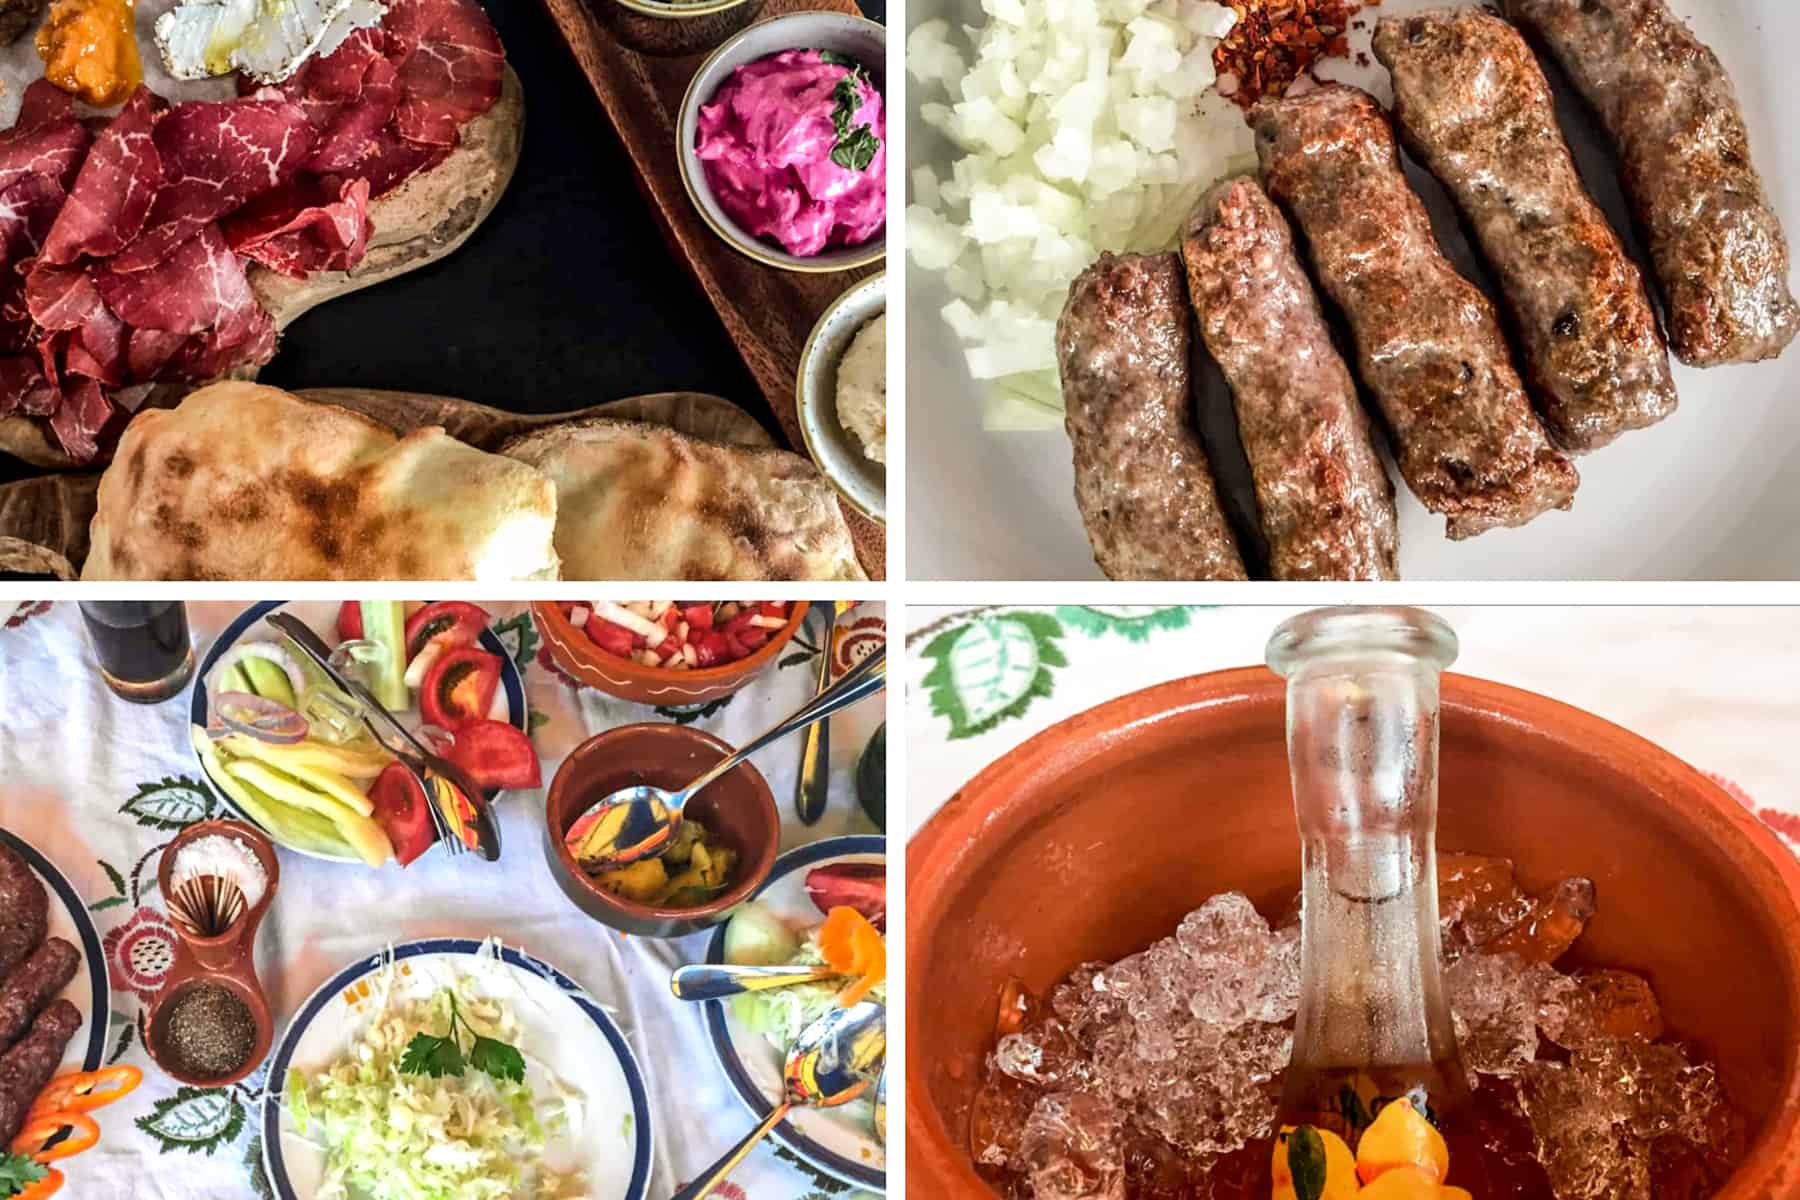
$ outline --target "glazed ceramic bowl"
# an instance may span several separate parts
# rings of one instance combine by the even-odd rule
[[[1283,682],[1259,667],[1176,681],[1113,701],[1053,726],[990,766],[930,820],[908,846],[907,1122],[909,1186],[926,1195],[989,1196],[966,1156],[967,1109],[992,1039],[998,990],[1010,974],[1042,990],[1083,960],[1115,960],[1168,934],[1185,914],[1217,891],[1240,889],[1268,913],[1282,909],[1298,889],[1298,847],[1286,763]],[[1443,685],[1439,846],[1514,858],[1522,885],[1537,890],[1569,874],[1589,875],[1597,885],[1598,912],[1567,961],[1628,966],[1652,980],[1671,1031],[1713,1055],[1734,1101],[1751,1117],[1752,1148],[1718,1200],[1783,1200],[1800,1194],[1800,861],[1722,789],[1669,753],[1599,718],[1530,693],[1450,674]]]
[[[694,3],[666,2],[659,0],[588,0],[601,21],[623,45],[644,54],[661,57],[676,57],[698,53],[716,46],[755,21],[762,9],[764,0],[698,0]]]
[[[676,123],[677,159],[685,190],[709,227],[737,251],[764,265],[797,272],[824,273],[870,266],[885,257],[885,233],[857,246],[830,250],[807,258],[790,254],[775,243],[751,236],[726,215],[710,187],[695,149],[699,112],[738,67],[786,50],[813,49],[842,53],[862,64],[885,98],[886,31],[883,25],[859,16],[825,11],[802,11],[767,19],[744,29],[715,50],[694,75],[683,98]]]
[[[886,466],[867,457],[858,439],[843,427],[837,411],[837,369],[857,334],[869,323],[886,312],[885,274],[878,274],[851,286],[826,310],[809,335],[802,352],[796,386],[799,422],[807,451],[819,469],[849,505],[867,518],[885,525]]]
[[[773,632],[764,645],[745,658],[720,666],[690,670],[651,667],[619,658],[600,649],[584,632],[570,623],[559,602],[531,602],[533,618],[555,664],[582,684],[632,702],[662,706],[685,706],[706,702],[734,692],[777,659],[783,649],[804,624],[808,602],[792,602],[787,625]]]
[[[647,784],[678,791],[730,753],[733,748],[710,734],[682,725],[646,723],[613,728],[588,739],[569,754],[551,782],[546,801],[546,855],[557,884],[575,905],[592,918],[627,933],[660,938],[681,937],[724,921],[735,906],[752,896],[772,871],[780,839],[780,821],[768,783],[750,762],[743,763],[693,797],[685,810],[738,854],[736,873],[729,888],[706,905],[680,908],[652,906],[628,900],[602,889],[578,864],[562,840],[575,821],[592,803],[623,787]]]

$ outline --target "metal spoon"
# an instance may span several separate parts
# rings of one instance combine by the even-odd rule
[[[886,1144],[887,1103],[886,1080],[886,1068],[885,1063],[876,1089],[872,1122],[878,1140],[884,1147]]]
[[[805,738],[800,769],[796,782],[795,799],[796,813],[803,825],[813,825],[820,819],[827,805],[830,749],[828,722],[821,722],[809,728]],[[830,681],[834,647],[835,630],[840,618],[854,606],[855,601],[835,601],[826,619],[820,654],[820,666],[816,690],[822,692]]]
[[[792,715],[734,752],[679,792],[673,793],[648,784],[619,789],[592,805],[569,826],[564,843],[585,870],[594,871],[619,868],[660,853],[670,841],[686,804],[701,790],[748,758],[751,753],[790,733],[810,725],[885,687],[885,650],[878,650]]]
[[[804,983],[827,981],[846,978],[845,973],[829,966],[753,966],[729,964],[692,964],[676,968],[670,979],[671,990],[676,998],[686,1001],[702,1001],[720,999],[739,994],[777,989]]]
[[[788,1054],[784,1069],[784,1098],[757,1127],[706,1170],[696,1180],[672,1196],[670,1200],[700,1200],[729,1175],[761,1138],[777,1125],[794,1106],[835,1107],[857,1099],[871,1087],[871,1074],[885,1058],[885,1007],[866,1000],[849,1008],[834,1008],[805,1028]]]

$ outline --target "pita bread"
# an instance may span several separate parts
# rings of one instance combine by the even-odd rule
[[[553,545],[557,500],[549,480],[519,462],[467,447],[432,425],[401,438],[372,420],[338,407],[306,401],[272,387],[227,381],[195,391],[175,409],[142,411],[125,430],[113,464],[101,479],[84,579],[368,580],[373,579],[490,580],[556,579],[559,564]]]
[[[559,425],[505,442],[499,452],[534,466],[553,481],[560,497],[556,544],[567,580],[865,580],[834,490],[805,458],[785,451],[719,445],[652,424],[598,418]]]

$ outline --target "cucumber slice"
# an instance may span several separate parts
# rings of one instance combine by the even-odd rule
[[[236,666],[242,670],[257,695],[276,701],[291,709],[296,706],[296,698],[291,684],[285,671],[277,663],[259,656],[245,655]]]
[[[403,711],[411,707],[411,700],[404,676],[408,664],[404,633],[405,618],[404,605],[401,601],[361,601],[360,605],[364,628],[364,637],[383,646],[388,652],[374,668],[370,682],[370,689],[382,705],[392,711]]]
[[[257,694],[241,663],[234,663],[218,677],[219,691]]]
[[[737,965],[779,965],[793,962],[800,952],[801,944],[794,932],[771,910],[756,901],[740,905],[726,926],[723,953],[725,962]]]

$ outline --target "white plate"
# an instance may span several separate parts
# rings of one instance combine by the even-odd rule
[[[253,633],[258,640],[282,641],[282,634],[262,622],[277,609],[294,615],[321,636],[327,644],[335,646],[338,603],[312,601],[306,602],[260,602],[251,606],[231,622],[210,647],[202,661],[192,693],[190,721],[204,728],[207,724],[208,692],[214,667],[226,650]],[[483,630],[479,645],[502,660],[501,693],[506,697],[507,721],[522,731],[529,733],[525,693],[518,668],[490,627]],[[260,829],[260,824],[236,805],[227,791],[218,785],[195,751],[195,762],[235,817]],[[274,842],[293,852],[328,861],[363,863],[362,858],[352,855],[328,855],[288,844],[266,829],[261,830]],[[395,713],[404,720],[412,714]]]
[[[846,1183],[885,1194],[887,1153],[872,1131],[873,1087],[867,1097],[834,1109],[803,1108],[793,1111],[769,1135],[812,1166]],[[805,874],[816,867],[835,862],[885,862],[886,838],[876,835],[853,835],[826,839],[782,854],[755,899],[796,929],[818,924],[825,919],[804,889]],[[767,1116],[783,1096],[783,1056],[764,1036],[744,1029],[724,1003],[712,1001],[705,1004],[708,1032],[719,1060],[735,1090],[758,1121]],[[725,927],[720,925],[709,944],[708,963],[723,963]]]
[[[600,1005],[555,968],[509,947],[498,960],[480,954],[482,943],[464,939],[433,939],[407,943],[352,964],[317,990],[286,1029],[271,1058],[261,1120],[267,1174],[278,1200],[307,1200],[316,1194],[327,1160],[320,1147],[295,1133],[281,1101],[288,1069],[317,1070],[343,1058],[373,1015],[375,990],[355,986],[392,962],[403,971],[395,985],[397,999],[423,998],[459,976],[474,975],[480,990],[506,996],[523,1029],[518,1048],[528,1057],[527,1080],[539,1094],[547,1094],[546,1069],[583,1094],[588,1115],[583,1129],[548,1138],[543,1158],[547,1168],[584,1173],[588,1200],[644,1200],[653,1159],[651,1116],[642,1076],[621,1032]]]
[[[837,372],[854,339],[867,324],[886,312],[885,274],[874,275],[850,287],[831,305],[815,325],[803,349],[797,383],[798,413],[805,447],[820,471],[855,509],[873,521],[886,524],[886,466],[867,457],[859,440],[842,426],[837,411]]]
[[[1571,513],[1547,513],[1519,530],[1497,530],[1458,544],[1443,537],[1443,518],[1427,513],[1403,486],[1399,488],[1401,567],[1406,578],[1791,579],[1800,573],[1800,524],[1792,520],[1792,497],[1800,491],[1800,349],[1800,344],[1772,363],[1697,370],[1674,364],[1681,409],[1666,421],[1577,460],[1582,482]],[[916,579],[1086,579],[1099,577],[1074,498],[1070,445],[1063,431],[988,434],[981,427],[983,385],[969,379],[955,337],[937,314],[950,297],[937,278],[909,263],[907,298],[908,573]],[[1800,250],[1800,107],[1792,99],[1790,49],[1800,38],[1800,5],[1791,0],[1671,0],[1671,6],[1722,59],[1732,78],[1749,128],[1755,162],[1792,243]],[[1593,124],[1575,103],[1558,106],[1585,179],[1617,226],[1623,211],[1613,174],[1592,169],[1603,158]],[[908,143],[912,162],[946,163],[946,143],[918,119],[919,103],[942,98],[938,90],[912,86],[908,93]],[[1471,257],[1444,196],[1433,186],[1422,190],[1447,251],[1466,270]],[[977,0],[912,0],[908,23],[949,15],[952,25],[984,19]],[[1367,68],[1335,58],[1319,74],[1365,87],[1388,101],[1387,71],[1371,59]],[[1443,4],[1445,0],[1390,0],[1367,12],[1367,20]],[[1367,49],[1367,30],[1355,35],[1353,52]]]
[[[60,996],[71,1001],[83,1014],[86,1027],[69,1041],[58,1071],[93,1071],[103,1065],[110,1020],[110,982],[101,940],[79,893],[53,863],[11,830],[0,828],[0,840],[21,855],[50,893],[47,936],[62,937],[81,950],[81,961],[76,973]]]

